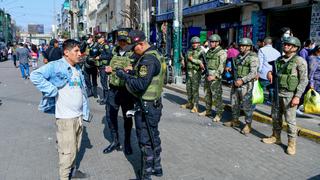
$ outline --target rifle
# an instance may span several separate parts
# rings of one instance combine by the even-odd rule
[[[235,63],[236,59],[232,59],[231,64],[231,72],[233,79],[234,82],[233,83],[238,79],[238,75],[237,70],[238,70],[236,64]]]
[[[272,113],[272,119],[280,119],[280,110],[279,112],[280,106],[279,93],[279,92],[278,71],[276,64],[276,60],[268,63],[272,66],[272,74],[274,90],[273,101],[274,101],[273,106],[274,113]]]
[[[204,76],[207,77],[209,76],[209,72],[207,66],[206,54],[205,53],[201,53],[200,57],[204,66],[204,70],[202,71],[202,75],[206,75]]]

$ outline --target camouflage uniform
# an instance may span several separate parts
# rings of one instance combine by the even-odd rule
[[[232,113],[232,117],[234,120],[238,120],[240,115],[240,109],[241,109],[240,105],[242,104],[245,115],[245,120],[247,124],[251,124],[252,120],[253,111],[254,109],[252,105],[252,92],[253,88],[254,80],[257,74],[257,72],[259,65],[259,61],[256,53],[252,52],[249,52],[243,56],[241,55],[238,56],[234,63],[237,68],[238,78],[242,80],[244,84],[240,87],[236,87],[233,85],[231,89],[231,97]],[[241,66],[250,68],[248,74],[243,76],[240,71],[241,71],[240,65]]]
[[[191,56],[192,56],[193,60],[191,61],[187,59],[187,76],[186,87],[188,99],[188,103],[191,104],[192,104],[194,105],[192,106],[197,108],[199,100],[199,88],[201,77],[201,70],[200,65],[202,62],[200,59],[201,54],[202,52],[200,47],[196,48],[198,49],[192,49],[188,50],[187,54],[187,58]]]
[[[205,80],[205,90],[206,114],[211,115],[211,110],[212,104],[213,102],[216,108],[216,116],[222,117],[223,110],[224,107],[222,97],[222,85],[221,81],[225,66],[227,55],[225,51],[219,46],[217,48],[211,49],[207,52],[206,57],[209,74],[210,76],[214,76],[216,79],[211,81]]]
[[[273,133],[270,137],[261,139],[263,142],[269,144],[281,144],[281,133],[283,120],[282,117],[283,114],[288,125],[288,146],[286,152],[290,155],[294,155],[296,152],[296,139],[297,135],[296,118],[296,113],[297,105],[291,107],[292,101],[295,97],[302,99],[301,97],[308,83],[307,63],[303,58],[295,54],[288,57],[288,55],[292,53],[290,52],[285,52],[287,56],[283,56],[275,61],[275,66],[277,71],[278,96],[274,96],[279,98],[279,105],[278,114],[275,108],[276,106],[275,102],[272,110],[273,126]],[[290,45],[297,48],[297,51],[301,47],[301,43],[299,39],[295,37],[290,37],[284,40],[284,46]]]
[[[294,62],[287,66],[287,68],[284,67],[278,69],[278,73],[286,71],[284,70],[290,68],[291,68],[291,70],[290,74],[298,77],[299,81],[295,90],[290,92],[288,89],[279,87],[279,96],[280,110],[279,108],[280,114],[280,119],[277,119],[273,118],[273,130],[280,133],[282,129],[282,123],[283,121],[282,116],[283,114],[288,125],[288,137],[291,138],[296,138],[297,136],[296,117],[296,112],[297,106],[291,107],[291,101],[293,97],[297,97],[301,98],[302,95],[306,87],[308,82],[307,73],[307,64],[305,60],[301,57],[297,55],[293,55],[295,56],[289,58],[285,58],[284,56],[280,57],[277,61],[277,67],[281,67],[281,65],[285,64],[290,61]],[[274,109],[272,109],[272,113],[274,116]],[[281,78],[279,78],[280,82]],[[281,84],[281,82],[278,83]]]

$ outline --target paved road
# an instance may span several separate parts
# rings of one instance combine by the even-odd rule
[[[220,123],[209,126],[210,118],[202,118],[185,110],[180,109],[179,105],[185,101],[185,96],[166,90],[163,96],[164,108],[163,117],[160,123],[160,128],[163,150],[164,177],[153,179],[176,180],[202,180],[225,179],[268,179],[272,180],[277,179],[320,179],[320,144],[301,138],[298,139],[298,148],[296,156],[289,156],[284,153],[287,138],[283,135],[284,146],[272,145],[267,145],[260,142],[260,138],[271,133],[271,126],[255,122],[253,124],[254,132],[248,136],[244,136],[236,129],[224,127]],[[11,62],[2,62],[0,66],[0,98],[4,102],[0,107],[0,139],[0,180],[47,180],[58,179],[57,159],[54,117],[38,112],[37,107],[40,98],[40,94],[28,80],[21,80],[18,69],[12,67]],[[123,152],[115,152],[109,155],[102,154],[102,149],[108,144],[109,132],[104,120],[104,108],[96,104],[95,99],[90,99],[91,109],[94,114],[93,122],[85,124],[86,128],[82,144],[80,156],[80,169],[90,174],[92,180],[123,180],[136,178],[135,172],[138,168],[139,152],[135,137],[133,135],[134,154],[125,158]],[[226,119],[231,113],[224,113]],[[119,123],[123,123],[121,117]],[[120,140],[123,141],[123,135]]]
[[[320,133],[320,115],[307,114],[299,115],[297,113],[297,125],[303,128],[316,132]],[[270,117],[271,110],[271,106],[270,105],[260,104],[256,106],[256,110],[255,111],[262,114]],[[226,86],[223,86],[223,99],[225,103],[230,104],[230,94],[231,88]],[[180,89],[184,91],[185,91],[185,84],[178,85],[174,84],[172,84],[168,86],[171,87],[178,88]],[[204,96],[203,86],[202,88],[201,86],[199,91],[200,95],[200,96]]]

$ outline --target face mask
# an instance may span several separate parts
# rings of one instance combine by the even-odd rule
[[[315,44],[312,44],[311,48],[309,49],[314,49],[315,48]]]

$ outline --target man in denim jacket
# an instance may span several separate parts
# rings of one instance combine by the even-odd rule
[[[83,75],[78,64],[80,61],[80,55],[79,42],[69,39],[64,42],[63,45],[64,57],[56,61],[51,62],[32,72],[30,79],[35,86],[42,92],[43,96],[38,109],[47,113],[54,113],[56,118],[57,132],[56,131],[59,157],[59,170],[60,180],[66,180],[72,178],[85,178],[89,176],[75,168],[75,159],[80,147],[82,135],[82,120],[89,120],[89,110],[85,84]]]

